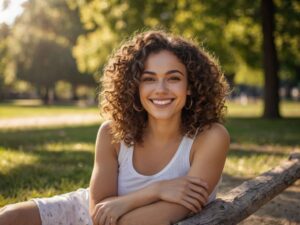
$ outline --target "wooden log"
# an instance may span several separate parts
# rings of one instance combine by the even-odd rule
[[[293,183],[300,178],[300,153],[295,153],[290,155],[289,160],[271,170],[243,183],[237,187],[233,189],[225,196],[221,199],[217,199],[206,206],[203,211],[175,224],[180,225],[214,225],[218,224],[227,225],[236,224],[246,218]]]

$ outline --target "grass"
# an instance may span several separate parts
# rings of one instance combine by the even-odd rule
[[[17,102],[9,103],[1,103],[0,106],[0,119],[23,117],[46,116],[53,116],[69,114],[99,114],[99,109],[98,111],[97,106],[87,106],[81,105],[83,106],[76,107],[73,105],[50,105],[46,106],[42,105],[40,101],[15,101]]]
[[[9,130],[0,129],[0,207],[6,204],[26,200],[35,197],[45,197],[74,190],[81,187],[87,187],[89,183],[93,162],[94,143],[98,127],[97,125],[83,125],[79,126],[69,126],[45,127]],[[284,103],[285,107],[290,108],[292,112],[285,112],[289,117],[285,119],[275,120],[268,120],[255,117],[255,112],[260,112],[256,104],[244,107],[234,103],[229,103],[229,116],[226,126],[231,136],[232,143],[225,167],[224,173],[232,178],[245,179],[255,176],[277,165],[282,161],[287,159],[289,153],[300,146],[300,112],[293,111],[294,106],[299,108],[300,104]],[[29,106],[16,106],[6,104],[4,108],[15,115],[27,115],[21,111],[27,111]],[[54,106],[51,112],[56,113],[61,110],[63,114],[78,110],[73,107],[64,107]],[[46,108],[35,106],[37,113],[31,108],[31,115],[36,115]],[[82,113],[90,110],[98,113],[96,109],[80,109]]]
[[[40,196],[51,196],[60,193],[74,190],[80,187],[87,187],[89,182],[93,161],[94,141],[98,126],[84,126],[61,128],[63,127],[36,129],[32,129],[24,131],[0,131],[0,169],[0,206],[8,203],[26,200],[29,198]]]
[[[227,103],[228,109],[228,113],[230,117],[260,117],[263,113],[263,102],[260,100],[256,100],[258,101],[253,101],[248,103],[247,105],[243,105],[238,102],[234,102],[232,101]],[[300,109],[300,104],[299,102],[287,101],[281,101],[279,105],[281,114],[284,117],[298,117],[300,116],[299,107]]]
[[[96,106],[90,106],[74,107],[74,105],[54,105],[44,106],[40,101],[36,100],[19,100],[12,103],[0,103],[0,119],[22,117],[45,116],[54,116],[66,114],[78,114],[85,113],[98,114],[99,112]],[[263,104],[261,100],[257,100],[246,105],[242,105],[237,102],[230,102],[227,104],[228,108],[228,113],[230,117],[261,117],[263,110]],[[300,115],[299,109],[300,103],[284,101],[280,103],[280,110],[283,117],[299,117]]]

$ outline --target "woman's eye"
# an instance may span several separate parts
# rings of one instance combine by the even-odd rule
[[[154,78],[148,77],[144,78],[142,78],[142,81],[145,82],[150,81],[154,81]]]
[[[168,79],[173,80],[177,81],[181,79],[178,77],[171,77]]]

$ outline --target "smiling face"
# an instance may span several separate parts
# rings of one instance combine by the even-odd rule
[[[187,73],[185,65],[171,52],[166,50],[163,50],[157,53],[152,53],[146,58],[144,70],[141,76],[139,87],[140,100],[145,110],[147,111],[149,119],[165,120],[174,118],[181,119],[181,111],[185,104],[187,95],[189,94],[188,88]]]

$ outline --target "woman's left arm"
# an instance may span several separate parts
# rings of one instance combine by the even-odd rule
[[[195,150],[193,158],[191,162],[191,167],[187,175],[200,178],[208,183],[208,193],[210,194],[217,184],[222,173],[230,143],[230,137],[225,127],[220,124],[214,123],[211,128],[204,131],[199,134],[194,141]],[[118,222],[118,225],[164,225],[176,223],[190,214],[190,210],[181,205],[174,203],[163,201],[158,201],[158,202],[138,208],[122,216]]]
[[[191,167],[188,173],[189,176],[193,176],[198,177],[207,182],[208,186],[208,193],[210,194],[214,189],[220,179],[225,163],[228,150],[229,150],[230,141],[230,137],[228,132],[224,126],[218,123],[214,123],[211,128],[205,131],[199,135],[195,140],[195,149],[194,156],[191,162]]]

